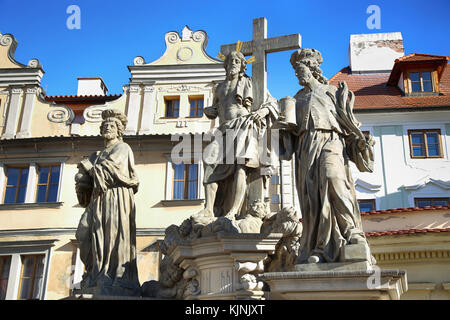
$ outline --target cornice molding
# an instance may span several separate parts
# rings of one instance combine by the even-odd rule
[[[375,258],[378,262],[386,262],[395,261],[396,263],[400,261],[408,261],[431,260],[437,260],[450,259],[450,250],[422,250],[418,251],[393,252],[372,253]]]

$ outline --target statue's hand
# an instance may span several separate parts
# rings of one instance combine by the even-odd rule
[[[262,108],[256,111],[251,114],[251,119],[256,120],[254,121],[259,121],[264,118],[269,114],[269,109],[267,108]]]

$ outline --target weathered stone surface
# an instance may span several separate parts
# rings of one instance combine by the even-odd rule
[[[197,217],[225,216],[232,219],[239,215],[245,215],[246,207],[256,202],[264,203],[264,186],[263,182],[269,178],[273,170],[273,163],[268,149],[260,147],[264,145],[262,141],[267,135],[267,130],[278,116],[278,107],[276,99],[269,97],[264,105],[254,103],[253,81],[245,73],[247,63],[243,54],[236,49],[225,56],[224,66],[226,71],[226,80],[217,84],[214,91],[213,105],[205,108],[204,113],[210,119],[218,118],[219,126],[215,132],[213,140],[204,150],[204,162],[205,172],[204,176],[205,196],[205,209],[198,213]]]
[[[355,262],[333,263],[321,263],[299,264],[295,265],[294,270],[297,271],[307,272],[320,271],[346,271],[363,270],[367,271],[373,269],[370,263],[366,261],[362,261],[360,262]]]
[[[367,261],[371,261],[370,249],[369,248],[367,244],[350,244],[344,246],[341,252],[341,256],[340,260],[346,262]]]
[[[166,235],[159,247],[164,257],[160,265],[160,281],[150,281],[142,284],[142,296],[163,299],[262,299],[264,294],[262,290],[262,284],[257,279],[257,275],[267,270],[280,271],[292,269],[297,256],[299,238],[301,234],[301,225],[296,211],[292,208],[286,208],[278,213],[267,214],[267,208],[262,203],[255,203],[248,212],[246,217],[239,219],[229,219],[225,217],[211,217],[195,215],[183,222],[180,226],[172,225],[166,229]]]
[[[406,271],[392,270],[384,270],[380,272],[375,270],[351,270],[349,271],[322,271],[300,272],[265,273],[261,277],[270,287],[269,299],[278,300],[282,299],[295,300],[398,300],[402,294],[408,290],[406,275]]]
[[[140,296],[140,289],[136,260],[136,232],[134,194],[138,189],[139,182],[134,169],[134,159],[132,151],[128,144],[121,141],[127,122],[126,116],[117,110],[108,109],[102,112],[103,121],[100,130],[105,140],[105,148],[82,160],[79,166],[79,171],[75,177],[77,195],[81,206],[86,208],[80,220],[76,234],[76,238],[79,242],[80,256],[86,270],[81,283],[81,288],[77,293],[99,296]]]
[[[275,251],[275,247],[281,236],[280,234],[269,235],[251,234],[228,234],[221,232],[208,237],[179,241],[165,252],[166,256],[163,261],[162,270],[162,278],[159,282],[143,283],[143,296],[157,298],[210,300],[233,299],[264,299],[263,283],[257,279],[257,275],[265,271],[263,262],[267,256]]]
[[[301,49],[291,55],[291,62],[300,83],[304,87],[295,95],[296,107],[295,127],[291,115],[289,123],[284,118],[274,124],[281,129],[281,142],[283,153],[279,155],[282,160],[291,160],[295,152],[296,164],[296,183],[302,215],[303,232],[300,244],[298,263],[327,263],[365,260],[372,263],[367,242],[362,227],[360,214],[353,182],[349,167],[349,160],[355,163],[359,170],[373,172],[373,139],[364,135],[359,128],[360,126],[353,113],[354,94],[347,87],[345,83],[340,83],[339,88],[329,85],[320,68],[322,57],[319,51],[312,49]],[[366,245],[366,252],[358,245]],[[357,246],[346,248],[349,244]],[[293,100],[288,98],[286,102]]]

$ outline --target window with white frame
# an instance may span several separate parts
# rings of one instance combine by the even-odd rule
[[[203,171],[201,158],[198,160],[189,159],[182,162],[173,162],[169,155],[168,160],[166,174],[166,181],[165,200],[195,200],[203,198],[203,184],[201,183],[203,178]],[[198,159],[195,155],[192,159]]]
[[[55,203],[59,201],[59,197],[62,174],[62,170],[65,158],[58,161],[54,159],[45,159],[41,158],[34,161],[27,162],[26,159],[16,159],[0,160],[0,189],[2,193],[0,198],[1,204],[43,203]]]
[[[7,166],[5,171],[6,181],[4,194],[3,199],[3,204],[23,203],[25,202],[25,198],[29,172],[29,168],[25,167]]]
[[[408,133],[410,145],[410,150],[411,158],[443,158],[443,153],[441,139],[441,133],[440,129],[423,129],[421,130],[408,130]]]
[[[450,203],[450,198],[448,197],[433,197],[421,198],[417,197],[415,198],[414,199],[414,203],[416,207],[438,206],[448,206]]]
[[[46,285],[48,276],[48,267],[50,255],[50,249],[54,244],[54,240],[38,240],[32,241],[0,242],[0,300],[37,300],[45,298]]]
[[[204,98],[203,96],[189,96],[189,105],[190,103],[189,116],[192,117],[201,117],[203,116]]]
[[[61,167],[59,163],[55,165],[42,165],[38,167],[39,169],[37,173],[38,179],[37,183],[36,202],[56,202],[58,193],[59,184]]]
[[[194,163],[189,164],[183,163],[173,165],[174,174],[173,177],[173,200],[190,199],[197,199],[198,183],[198,164]]]
[[[376,203],[375,199],[358,199],[358,203],[360,208],[360,212],[366,212],[376,210]]]

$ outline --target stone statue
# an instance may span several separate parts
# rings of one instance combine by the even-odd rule
[[[345,82],[339,84],[339,88],[329,85],[320,68],[322,57],[319,51],[312,49],[301,49],[293,53],[290,60],[300,84],[305,87],[295,95],[296,105],[296,127],[286,123],[280,134],[282,147],[280,158],[288,160],[295,154],[296,169],[295,176],[302,216],[303,231],[300,243],[299,263],[345,262],[344,250],[349,245],[358,244],[363,246],[365,254],[360,258],[371,263],[372,259],[362,227],[359,208],[349,167],[349,160],[353,161],[359,170],[373,172],[373,138],[362,133],[359,128],[360,124],[354,119],[353,110],[354,94],[349,91]],[[281,121],[276,126],[283,128]]]
[[[264,135],[271,124],[278,116],[277,101],[270,97],[255,111],[251,111],[253,100],[252,81],[245,73],[247,63],[242,52],[232,51],[225,58],[224,65],[226,72],[226,80],[218,84],[215,88],[212,106],[205,108],[204,112],[207,117],[211,119],[218,117],[219,121],[218,129],[223,138],[223,144],[219,143],[216,139],[205,148],[205,171],[204,180],[206,204],[205,209],[198,214],[209,217],[222,216],[232,219],[237,215],[241,214],[241,209],[246,210],[247,206],[243,206],[247,190],[249,174],[255,170],[262,170],[260,174],[265,175],[264,170],[271,167],[270,159],[261,157],[261,149],[258,149]]]
[[[80,220],[76,234],[76,238],[79,242],[80,256],[86,271],[82,280],[80,293],[87,293],[97,295],[132,296],[140,296],[140,290],[136,260],[136,235],[134,195],[137,191],[139,183],[135,171],[133,153],[129,145],[122,141],[122,136],[127,123],[127,117],[119,111],[109,109],[102,112],[102,122],[100,131],[104,139],[105,148],[82,160],[78,166],[79,171],[75,177],[77,195],[81,206],[86,208]]]
[[[299,220],[298,214],[293,207],[286,207],[277,213],[272,213],[266,216],[261,229],[261,233],[265,234],[274,233],[282,233],[282,237],[276,246],[275,253],[269,256],[264,262],[264,268],[265,272],[278,272],[291,271],[295,266],[300,245],[300,239],[302,232],[302,224]]]

